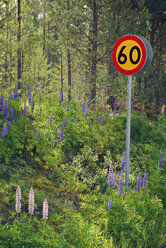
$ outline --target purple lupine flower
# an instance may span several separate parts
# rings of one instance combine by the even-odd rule
[[[5,138],[6,135],[8,130],[6,124],[5,122],[1,133],[1,138]]]
[[[140,192],[141,188],[141,174],[139,174],[137,180],[137,184],[136,191],[139,192]]]
[[[38,132],[36,136],[36,138],[40,138],[40,128],[38,128]]]
[[[98,121],[101,121],[102,119],[101,114],[99,114]]]
[[[63,141],[64,135],[64,123],[62,123],[61,128],[60,137],[60,141]]]
[[[75,89],[74,88],[74,80],[71,80],[71,90]]]
[[[111,110],[111,107],[109,107],[108,112],[109,114]]]
[[[90,107],[91,99],[89,98],[87,105],[88,110]]]
[[[114,103],[113,115],[114,119],[116,115],[116,103]]]
[[[12,102],[9,110],[9,121],[12,122],[13,120],[13,105]]]
[[[90,117],[88,121],[87,119],[87,125],[90,126]]]
[[[77,122],[78,118],[77,120],[77,116],[76,114],[74,121],[75,122]]]
[[[78,100],[81,100],[81,97],[79,92],[78,96]]]
[[[3,119],[6,120],[7,118],[8,109],[8,105],[7,98],[4,105],[4,112]]]
[[[69,111],[69,101],[66,109],[66,111]]]
[[[82,107],[82,112],[84,113],[85,112],[86,100],[86,92],[84,95]]]
[[[8,121],[7,126],[8,131],[10,128],[10,121]]]
[[[120,172],[119,186],[118,190],[119,194],[120,196],[121,194],[123,189],[124,179],[124,174],[122,169]]]
[[[161,152],[160,151],[160,155],[158,167],[161,168],[162,168],[163,161]]]
[[[114,173],[112,165],[111,164],[109,168],[108,179],[108,187],[113,187],[114,185]]]
[[[122,106],[120,101],[119,112],[119,116],[121,116],[122,110]]]
[[[14,93],[14,99],[18,98],[17,97],[17,86],[15,84]]]
[[[11,88],[10,92],[9,99],[13,99],[12,90]]]
[[[52,115],[51,114],[49,121],[49,125],[52,125],[52,121],[53,121]]]
[[[142,183],[142,186],[145,190],[147,187],[147,173],[145,169],[144,176]]]
[[[136,103],[135,98],[132,103],[131,108],[133,110]]]
[[[121,169],[120,170],[124,171],[125,163],[125,152],[124,152],[121,163]]]
[[[4,110],[3,109],[3,93],[1,93],[0,102],[0,111]]]
[[[56,128],[55,134],[55,138],[53,139],[57,140],[58,138],[58,129]]]
[[[111,209],[112,207],[112,200],[111,196],[110,196],[108,204],[108,209]]]
[[[46,136],[48,139],[49,133],[49,131],[46,131]]]
[[[106,102],[104,106],[104,111],[106,111]]]
[[[64,127],[66,127],[67,123],[66,116],[65,116],[63,124],[64,124]]]
[[[117,181],[117,176],[115,172],[114,173],[114,186],[116,189]]]
[[[31,91],[30,91],[28,100],[28,104],[31,105],[31,99],[32,101],[31,95]]]
[[[42,106],[40,109],[39,115],[41,118],[42,114]]]
[[[31,111],[33,114],[34,110],[35,102],[34,96],[31,100]]]
[[[67,200],[65,200],[65,209],[67,209]]]
[[[23,114],[25,117],[26,115],[26,103],[24,103]]]
[[[145,114],[145,110],[143,105],[142,108],[142,113]]]
[[[62,87],[60,90],[59,103],[62,103],[63,101],[63,92]]]
[[[36,131],[36,128],[34,128],[33,131]]]
[[[88,115],[88,105],[86,109],[84,116],[85,115],[86,118]]]
[[[104,126],[104,119],[105,118],[101,117],[101,125]]]

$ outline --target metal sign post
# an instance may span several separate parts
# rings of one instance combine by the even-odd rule
[[[126,35],[122,37],[115,43],[112,54],[112,57],[114,65],[119,72],[123,74],[128,75],[128,82],[127,105],[127,122],[126,129],[127,127],[126,134],[126,165],[125,180],[126,192],[128,192],[129,186],[129,172],[130,150],[130,136],[131,114],[131,97],[132,75],[143,72],[144,71],[148,68],[151,63],[153,55],[152,48],[148,40],[145,38],[141,36],[135,35]]]
[[[130,154],[130,134],[131,118],[131,97],[132,81],[132,75],[131,75],[129,76],[128,77],[128,83],[127,104],[127,116],[126,133],[126,167],[125,180],[125,184],[126,192],[128,192],[129,186],[129,170]]]

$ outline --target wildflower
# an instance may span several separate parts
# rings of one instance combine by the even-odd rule
[[[147,186],[147,173],[145,169],[144,177],[142,182],[142,186],[145,190]]]
[[[29,194],[29,203],[28,208],[29,214],[33,215],[34,213],[34,191],[32,187],[31,188]]]
[[[5,122],[1,133],[1,138],[5,138],[6,135],[8,130],[6,124]]]
[[[114,173],[114,186],[116,189],[117,181],[117,176],[115,172]]]
[[[36,136],[36,138],[40,138],[40,128],[38,128],[38,132]]]
[[[74,121],[75,122],[77,122],[78,118],[77,120],[77,116],[76,114]]]
[[[43,203],[43,219],[48,219],[48,203],[46,199],[45,199]]]
[[[142,108],[142,113],[145,114],[145,110],[143,105]]]
[[[106,111],[106,104],[105,102],[104,111]]]
[[[58,138],[58,129],[56,128],[55,134],[55,138],[53,139],[57,140]]]
[[[161,113],[164,114],[165,113],[165,109],[164,104],[161,109]]]
[[[90,108],[91,99],[89,99],[87,104],[87,108]]]
[[[109,114],[111,110],[111,107],[109,107],[108,112]]]
[[[31,100],[31,111],[33,114],[34,110],[35,102],[34,96]]]
[[[14,99],[18,98],[17,97],[17,86],[15,84],[14,93]]]
[[[124,177],[123,170],[121,170],[120,173],[119,186],[118,190],[119,194],[120,195],[121,195],[123,188],[124,181]]]
[[[46,131],[46,136],[48,139],[49,133],[49,131]]]
[[[20,186],[17,186],[16,195],[16,202],[15,209],[17,213],[20,213],[21,211],[21,190]]]
[[[122,108],[121,102],[120,101],[119,110],[119,116],[121,116]]]
[[[81,99],[80,92],[78,95],[78,100],[80,100]]]
[[[65,200],[65,209],[67,209],[67,200]]]
[[[136,212],[136,206],[134,206],[133,211],[134,212]]]
[[[65,116],[64,120],[63,124],[64,122],[64,127],[66,127],[67,123],[66,116]]]
[[[101,114],[99,114],[98,121],[101,121],[102,117],[101,118]]]
[[[113,115],[114,119],[116,115],[116,103],[114,103]]]
[[[74,88],[74,80],[71,80],[71,90],[75,89]]]
[[[39,115],[41,118],[42,114],[42,106],[40,109]]]
[[[88,115],[88,108],[87,106],[84,116],[85,115],[86,118]]]
[[[162,168],[163,161],[161,151],[160,154],[159,163],[158,167],[161,168]]]
[[[13,105],[12,102],[9,110],[9,121],[12,122],[13,120]]]
[[[64,135],[64,123],[62,123],[61,128],[60,137],[60,141],[63,141]]]
[[[31,105],[31,99],[32,101],[31,96],[31,90],[29,94],[28,104]]]
[[[111,164],[109,168],[108,179],[108,187],[113,187],[114,185],[114,173],[112,165]]]
[[[66,111],[69,111],[69,101],[66,109]]]
[[[33,131],[36,131],[36,128],[34,128]]]
[[[24,103],[23,114],[25,117],[26,115],[26,103]]]
[[[52,120],[53,122],[52,116],[51,114],[49,121],[49,125],[52,125]]]
[[[4,113],[3,117],[4,121],[7,119],[8,105],[7,98],[4,105]]]
[[[104,125],[104,119],[105,118],[101,117],[101,125],[105,126]]]
[[[139,174],[137,180],[137,187],[136,188],[137,192],[140,192],[141,188],[141,174]]]
[[[111,209],[112,207],[112,200],[111,196],[110,196],[108,204],[108,209]]]
[[[134,107],[136,103],[135,98],[132,103],[131,109],[134,109]]]
[[[0,111],[4,110],[3,109],[3,93],[1,93],[0,102]]]
[[[124,152],[121,163],[121,169],[120,170],[124,171],[125,163],[125,152]]]
[[[86,100],[86,92],[84,95],[82,107],[82,112],[84,113],[85,112]]]
[[[87,125],[90,126],[90,117],[88,121],[87,119]]]
[[[60,92],[59,103],[62,103],[63,101],[63,91],[61,87]]]
[[[8,121],[7,126],[8,131],[10,128],[10,121]]]

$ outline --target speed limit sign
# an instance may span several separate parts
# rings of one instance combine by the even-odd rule
[[[153,55],[151,46],[148,40],[145,38],[141,36],[131,35],[125,35],[118,40],[114,46],[112,55],[113,63],[117,70],[123,74],[127,75],[131,75],[136,74],[136,73],[145,71],[150,64],[151,64],[152,58]]]
[[[132,79],[132,75],[143,72],[144,71],[148,68],[151,63],[153,54],[151,45],[147,39],[139,35],[126,35],[122,37],[115,43],[112,54],[112,57],[114,65],[119,72],[123,74],[128,75],[128,80],[127,103],[127,113],[126,136],[126,163],[125,178],[126,192],[128,191],[129,185],[129,172],[130,150],[130,137],[131,115],[131,99]]]

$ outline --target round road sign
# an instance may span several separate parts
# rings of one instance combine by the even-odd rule
[[[151,63],[153,54],[151,46],[147,39],[141,36],[131,35],[127,35],[122,37],[118,40],[114,46],[112,55],[113,63],[117,70],[123,74],[128,75],[132,75],[136,73],[145,71]]]

